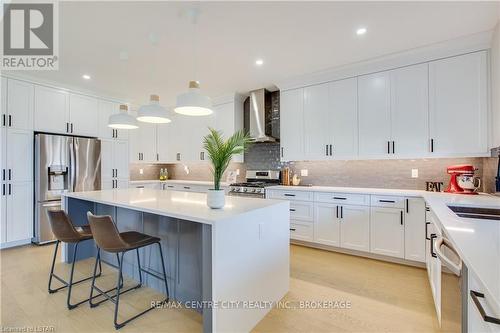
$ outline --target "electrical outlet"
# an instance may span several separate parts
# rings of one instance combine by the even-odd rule
[[[411,172],[411,177],[413,178],[417,178],[419,177],[418,173],[418,169],[412,169]]]
[[[306,177],[308,176],[308,169],[301,169],[300,172],[301,176]]]
[[[139,170],[139,174],[142,175],[144,174],[144,169],[140,168]]]

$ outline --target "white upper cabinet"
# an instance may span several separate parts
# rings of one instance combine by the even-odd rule
[[[174,123],[168,123],[166,124],[157,124],[157,150],[158,158],[159,162],[166,163],[174,161],[169,160],[170,156],[169,154],[170,146],[170,132]]]
[[[303,110],[304,96],[304,89],[298,89],[283,91],[280,94],[280,141],[281,147],[280,155],[282,161],[305,160],[304,147],[304,114]]]
[[[34,126],[36,131],[55,133],[69,133],[69,95],[66,91],[40,86],[35,86],[35,93]]]
[[[483,51],[431,62],[429,66],[430,120],[430,131],[433,149],[432,155],[441,156],[483,156],[488,155],[488,135],[487,118],[488,114],[487,61],[487,52]]]
[[[390,77],[388,71],[374,74],[362,76],[358,78],[358,95],[359,127],[359,156],[369,158],[389,156],[391,151],[391,140],[390,136],[391,130],[390,95]]]
[[[158,162],[157,149],[156,124],[149,123],[143,122],[139,122],[139,128],[133,130],[129,133],[130,139],[130,162]]]
[[[227,138],[234,134],[234,133],[243,129],[243,101],[240,95],[236,95],[228,102],[214,105],[213,109],[215,114],[214,126],[216,130],[221,131],[225,138]],[[232,160],[234,162],[243,162],[244,158],[244,154],[239,154],[241,155],[234,156]]]
[[[330,157],[338,159],[356,158],[358,154],[358,125],[357,102],[357,79],[353,78],[329,83],[329,122],[327,131],[330,135],[332,142],[332,152]]]
[[[26,82],[10,79],[8,79],[7,90],[7,103],[5,125],[6,127],[25,130],[33,130],[34,89],[34,85]]]
[[[104,139],[111,139],[113,138],[123,140],[128,140],[128,130],[122,129],[113,129],[108,126],[110,115],[116,114],[120,112],[119,108],[120,104],[118,103],[103,100],[99,100],[98,105],[99,111],[99,128],[98,137]]]
[[[129,179],[129,155],[128,157],[129,152],[128,141],[124,140],[115,140],[114,143],[113,152],[114,166],[116,170],[115,173],[115,178],[122,179]]]
[[[71,134],[94,137],[97,137],[99,133],[99,127],[95,124],[99,119],[99,104],[96,98],[75,94],[70,94],[70,130]]]
[[[329,149],[332,144],[332,139],[330,122],[329,83],[321,84],[303,88],[303,96],[304,142],[304,159],[311,160],[320,160],[330,158]]]
[[[391,88],[391,153],[398,157],[425,157],[429,155],[430,151],[429,131],[428,100],[428,64],[418,64],[420,65],[410,66],[395,70],[390,72]]]

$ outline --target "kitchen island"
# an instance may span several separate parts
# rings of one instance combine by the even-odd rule
[[[111,215],[120,231],[134,230],[161,238],[171,299],[193,305],[203,315],[203,331],[208,332],[246,332],[251,330],[289,290],[289,203],[285,201],[232,197],[226,197],[226,206],[218,211],[206,207],[206,194],[145,189],[115,189],[89,192],[66,193],[63,198],[63,207],[75,225],[87,224],[86,211],[99,215]],[[160,260],[156,251],[145,248],[141,252],[143,266],[154,272],[159,272]],[[132,278],[138,279],[135,255],[124,258],[124,273]],[[87,258],[96,254],[95,245],[90,241],[79,247],[78,259]],[[145,285],[165,293],[160,283],[153,279],[146,279]],[[63,261],[72,258],[73,248],[69,245],[63,248]],[[115,255],[102,253],[102,260],[116,265]]]

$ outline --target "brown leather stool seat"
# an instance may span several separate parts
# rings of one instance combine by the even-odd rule
[[[142,287],[142,273],[146,273],[160,280],[164,281],[167,298],[162,302],[168,302],[169,298],[168,284],[160,238],[134,231],[119,232],[115,224],[110,216],[96,216],[88,211],[87,215],[92,233],[98,249],[94,269],[94,275],[96,274],[98,262],[100,261],[100,254],[101,250],[113,253],[117,253],[119,266],[118,268],[116,292],[114,295],[110,296],[107,291],[103,291],[95,285],[95,278],[92,281],[89,303],[91,307],[95,307],[107,300],[115,303],[114,322],[115,328],[119,329],[132,320],[155,308],[151,307],[118,324],[118,312],[120,295],[129,291]],[[123,257],[125,253],[134,249],[136,253],[140,282],[138,284],[125,290],[121,291],[122,285]],[[163,272],[163,276],[141,268],[139,249],[146,246],[154,245],[158,244],[159,253],[161,260]],[[98,296],[103,296],[107,299],[93,304],[92,299]],[[99,294],[94,297],[93,292],[95,289]]]
[[[49,278],[48,289],[48,293],[54,293],[64,288],[68,288],[67,302],[67,306],[70,310],[88,301],[90,299],[86,299],[75,304],[71,304],[71,294],[73,285],[85,281],[95,278],[92,276],[73,282],[74,270],[78,248],[78,244],[83,241],[92,239],[93,236],[89,225],[79,226],[74,226],[67,214],[62,210],[52,210],[47,212],[51,228],[56,240],[56,244]],[[58,247],[61,242],[75,244],[73,252],[72,264],[69,282],[66,281],[54,273],[55,266],[55,262],[57,255]],[[52,279],[54,278],[61,282],[63,286],[52,290]],[[97,276],[100,276],[102,270],[101,263],[99,260],[99,272]]]

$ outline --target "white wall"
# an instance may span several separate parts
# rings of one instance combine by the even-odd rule
[[[500,3],[499,5],[499,20],[497,23],[493,37],[492,50],[491,56],[492,62],[491,61],[492,71],[492,78],[491,76],[492,84],[491,90],[492,92],[492,106],[493,114],[492,125],[493,147],[500,147]]]

